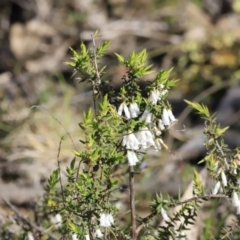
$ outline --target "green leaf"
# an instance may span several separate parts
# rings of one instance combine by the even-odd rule
[[[56,171],[55,169],[51,175],[48,180],[48,184],[50,189],[54,188],[57,183],[58,183],[59,179],[59,169],[56,169]]]
[[[96,51],[96,52],[98,56],[102,56],[104,53],[105,55],[105,53],[109,47],[109,46],[111,42],[109,41],[104,42],[101,46],[99,46]]]
[[[98,30],[97,30],[93,33],[93,37],[97,37],[98,35]]]
[[[68,226],[71,232],[76,233],[78,233],[78,229],[76,225],[72,222],[69,221],[68,224]]]
[[[114,54],[117,56],[118,60],[120,63],[124,63],[124,61],[125,61],[123,56],[117,53]]]
[[[187,100],[184,100],[190,107],[198,111],[200,115],[202,115],[208,118],[210,118],[210,114],[208,108],[204,105],[202,103],[202,105],[196,102],[192,102]]]
[[[74,156],[81,157],[81,153],[78,151],[75,150],[72,152],[76,155]],[[85,142],[84,141],[84,143],[85,143]],[[71,163],[72,163],[72,162],[71,161]]]
[[[227,127],[223,128],[218,127],[216,130],[216,134],[219,136],[223,135],[225,132],[229,127],[228,125]]]

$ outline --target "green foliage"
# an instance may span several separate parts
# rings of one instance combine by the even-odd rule
[[[210,114],[208,108],[202,104],[202,105],[198,103],[196,103],[185,100],[185,101],[189,106],[198,111],[198,113],[204,117],[205,118],[210,118]]]
[[[99,90],[98,106],[85,112],[83,116],[83,120],[79,125],[84,134],[84,139],[79,139],[86,149],[82,151],[74,151],[75,157],[67,169],[67,184],[62,187],[62,198],[53,197],[53,193],[59,193],[53,190],[59,178],[59,170],[54,172],[49,181],[47,200],[54,211],[61,212],[62,217],[66,219],[66,228],[69,233],[75,234],[79,237],[94,239],[95,231],[102,227],[102,214],[114,214],[119,211],[113,204],[115,197],[114,193],[118,187],[118,179],[114,177],[115,169],[119,167],[124,168],[127,159],[129,166],[130,202],[134,201],[132,193],[133,187],[131,180],[134,176],[133,167],[139,159],[147,148],[152,147],[158,150],[163,146],[167,148],[161,137],[161,132],[165,130],[175,122],[175,118],[170,116],[170,106],[166,99],[168,91],[176,84],[177,80],[170,79],[170,75],[173,69],[160,71],[156,76],[154,81],[149,84],[144,91],[140,89],[138,83],[144,75],[152,74],[151,65],[147,65],[147,54],[146,49],[138,53],[132,52],[128,58],[116,53],[119,62],[127,67],[127,75],[123,77],[124,82],[119,91],[111,89],[108,82],[104,82],[100,80],[105,70],[105,66],[99,72],[98,65],[102,56],[106,53],[110,43],[106,42],[95,49],[95,43],[97,32],[93,34],[94,49],[89,51],[82,42],[79,53],[72,49],[72,62],[66,63],[83,75],[82,82],[87,81],[91,83],[93,92]],[[202,201],[211,199],[210,195],[206,194],[200,176],[195,170],[193,178],[193,192],[194,198],[181,202],[180,198],[176,200],[169,196],[164,198],[162,194],[157,194],[155,198],[150,205],[151,211],[150,215],[139,220],[137,224],[132,216],[130,225],[120,230],[112,221],[109,226],[112,225],[111,231],[104,231],[104,239],[119,239],[115,236],[121,236],[121,239],[126,239],[131,235],[133,240],[137,239],[138,232],[136,226],[140,229],[146,227],[140,239],[184,239],[185,233],[194,223],[198,214]],[[205,144],[209,154],[202,160],[208,163],[208,169],[211,175],[216,182],[220,181],[224,192],[227,197],[231,197],[233,191],[237,191],[236,186],[237,181],[236,176],[238,162],[234,162],[234,157],[239,156],[239,151],[231,154],[223,140],[223,135],[227,128],[222,128],[218,125],[206,106],[186,100],[187,104],[196,111],[206,120],[204,133],[207,137]],[[161,214],[166,224],[158,227],[158,234],[154,236],[153,230],[149,225],[153,219]],[[170,215],[166,214],[170,209],[180,205],[180,210]],[[131,204],[130,211],[132,215],[136,214],[135,206]],[[229,185],[224,184],[223,173],[228,180]],[[145,138],[141,138],[142,131],[148,132]],[[136,145],[135,141],[141,141],[141,145]],[[159,118],[162,122],[162,128],[159,124]],[[232,160],[226,159],[227,154]]]
[[[224,142],[223,135],[228,127],[220,128],[206,106],[195,102],[186,101],[189,106],[198,112],[205,119],[205,128],[204,133],[206,137],[205,145],[207,149],[207,156],[201,161],[206,163],[209,172],[215,184],[213,193],[207,194],[199,174],[195,171],[193,177],[193,197],[181,202],[181,196],[177,199],[159,194],[149,204],[150,214],[143,218],[139,218],[135,205],[135,200],[142,201],[135,198],[135,176],[137,172],[136,168],[146,154],[148,149],[152,148],[158,151],[162,151],[162,147],[168,149],[162,138],[162,133],[167,131],[177,121],[172,113],[170,104],[166,100],[169,90],[176,84],[177,80],[169,78],[173,69],[160,71],[144,90],[139,88],[139,82],[141,78],[149,74],[154,74],[150,70],[152,65],[147,65],[147,54],[146,49],[138,53],[133,52],[127,59],[116,53],[119,62],[127,67],[127,75],[123,77],[123,84],[119,90],[112,89],[110,83],[101,80],[106,67],[99,68],[101,58],[106,52],[110,43],[106,42],[99,46],[95,47],[95,39],[98,35],[97,31],[93,35],[93,50],[88,50],[84,43],[81,43],[79,53],[71,48],[72,61],[66,63],[74,69],[82,74],[81,82],[88,82],[92,87],[94,104],[94,108],[85,112],[79,126],[82,132],[82,137],[79,141],[83,144],[83,150],[74,150],[75,156],[66,170],[66,183],[62,178],[60,166],[53,172],[48,181],[43,209],[47,208],[45,228],[50,226],[51,214],[55,213],[60,220],[55,221],[55,230],[60,237],[69,235],[82,239],[98,239],[102,237],[106,239],[157,239],[161,240],[176,239],[184,239],[187,232],[195,222],[198,216],[202,202],[218,197],[231,198],[240,194],[238,177],[240,172],[239,168],[240,162],[240,149],[230,150]],[[117,223],[119,210],[114,203],[118,200],[116,191],[120,189],[118,172],[121,168],[121,175],[127,175],[129,180],[130,223],[125,223],[124,227]],[[222,236],[230,237],[240,223],[238,218],[231,228],[227,229]],[[164,223],[156,227],[152,225],[154,219],[158,219],[162,217]],[[237,214],[240,214],[240,205],[232,200],[234,207],[237,207]],[[221,186],[222,195],[217,194]],[[2,237],[6,233],[2,229]]]

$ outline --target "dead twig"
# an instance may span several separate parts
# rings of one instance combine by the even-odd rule
[[[9,207],[15,214],[19,221],[23,223],[24,224],[28,225],[28,226],[31,230],[35,230],[41,234],[45,231],[44,230],[40,227],[33,223],[27,219],[20,213],[18,209],[7,200],[5,198],[1,197],[1,198],[6,205],[9,206]],[[50,239],[57,240],[60,238],[50,233],[46,233],[46,231],[45,233]]]

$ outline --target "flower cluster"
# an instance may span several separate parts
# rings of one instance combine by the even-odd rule
[[[160,86],[161,90],[155,89],[153,89],[150,93],[150,97],[149,95],[148,101],[154,105],[156,105],[159,100],[161,100],[162,96],[164,96],[168,91],[168,90],[163,88],[165,87],[161,84]]]
[[[113,216],[110,214],[109,214],[104,213],[100,214],[100,226],[103,227],[110,227],[114,222]]]
[[[138,106],[136,102],[131,103],[128,107],[124,101],[119,107],[118,110],[118,115],[121,116],[122,116],[124,112],[125,116],[127,119],[139,117],[137,116],[141,113]]]
[[[163,109],[162,119],[159,119],[157,123],[158,123],[157,126],[153,127],[153,130],[154,134],[151,132],[147,126],[143,127],[135,133],[127,133],[129,134],[123,136],[122,142],[122,146],[126,148],[128,161],[130,166],[134,166],[139,161],[135,151],[139,150],[144,151],[152,147],[157,151],[160,150],[162,145],[165,146],[162,139],[159,137],[162,133],[162,132],[165,128],[165,126],[169,126],[173,124],[176,120],[172,113],[173,112],[169,109]],[[152,119],[152,113],[148,110],[146,109],[142,115],[141,118],[143,121],[144,119],[146,123],[151,123]],[[119,109],[122,105],[123,110],[125,105],[124,104],[119,106]],[[130,113],[128,114],[134,116],[132,115],[134,114]],[[126,113],[125,111],[125,115],[127,115]]]
[[[151,132],[147,127],[143,127],[143,128],[134,134],[135,133],[128,133],[130,134],[124,136],[122,142],[122,146],[126,148],[127,150],[127,155],[128,161],[130,166],[137,165],[135,164],[139,161],[138,159],[135,151],[138,150],[146,150],[152,147],[156,150],[160,150],[161,148],[161,144],[163,144],[163,141],[159,138],[155,138],[153,134]]]

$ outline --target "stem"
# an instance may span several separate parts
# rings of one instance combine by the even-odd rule
[[[225,154],[219,144],[217,140],[215,142],[223,158],[225,165],[227,169],[228,171],[229,169],[229,165]]]
[[[131,217],[132,233],[132,240],[137,240],[136,222],[136,216],[135,201],[135,197],[134,180],[134,168],[133,166],[129,166],[129,177],[130,193],[130,205]]]
[[[64,138],[65,137],[61,137],[61,139],[59,143],[59,145],[57,157],[58,167],[59,171],[59,175],[61,190],[63,204],[65,205],[64,193],[63,189],[63,185],[61,175],[61,169],[60,158],[59,160],[60,155],[61,145]]]
[[[214,195],[210,194],[211,195],[206,195],[193,197],[188,199],[181,202],[179,202],[174,204],[170,204],[168,207],[173,208],[177,206],[180,206],[188,203],[193,201],[202,200],[208,200],[218,198],[218,199],[223,198],[227,198],[229,197],[223,194],[218,194]],[[145,225],[146,224],[154,217],[158,214],[156,210],[153,211],[153,212],[146,217],[142,219],[141,223],[138,227],[136,231],[137,231],[137,235]]]

